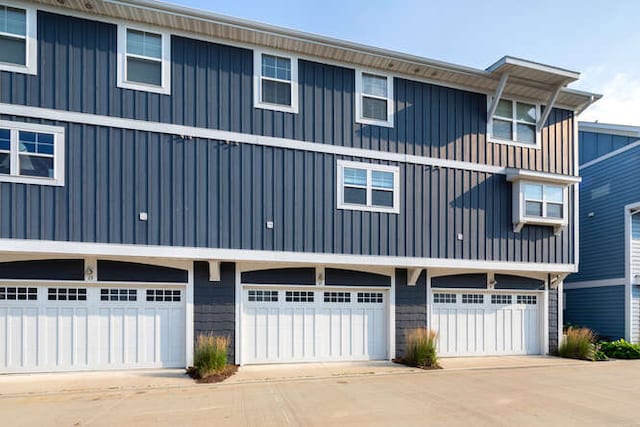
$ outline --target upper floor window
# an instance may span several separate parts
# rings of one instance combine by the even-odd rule
[[[124,27],[120,26],[118,30],[118,87],[164,94],[170,94],[170,38],[169,34]]]
[[[399,168],[394,166],[371,164],[338,160],[337,195],[337,209],[344,209],[394,213],[399,213]]]
[[[36,33],[36,11],[32,9],[27,9],[0,4],[0,70],[36,74],[37,70]]]
[[[297,85],[298,73],[297,58],[276,53],[257,51],[254,52],[254,107],[294,113],[298,113],[298,89]]]
[[[33,184],[58,185],[64,185],[64,128],[24,123],[0,121],[0,181]]]
[[[507,180],[513,182],[513,217],[514,231],[519,232],[525,224],[553,226],[557,233],[568,225],[569,212],[569,186],[580,182],[580,177],[562,176],[523,170],[507,169]]]
[[[394,127],[393,114],[393,77],[376,73],[358,70],[356,72],[356,121],[360,123],[390,127]]]
[[[537,132],[536,125],[539,115],[540,109],[538,105],[511,100],[501,99],[498,103],[494,115],[489,121],[489,131],[491,140],[495,142],[509,143],[526,147],[539,148],[539,133]]]

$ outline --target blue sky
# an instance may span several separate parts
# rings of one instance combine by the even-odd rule
[[[504,55],[512,55],[581,72],[582,80],[571,87],[603,93],[605,97],[580,116],[582,120],[597,120],[601,122],[640,125],[640,32],[637,21],[640,16],[640,2],[632,0],[605,1],[589,0],[539,0],[534,2],[493,0],[444,0],[436,2],[427,0],[404,0],[388,1],[372,0],[344,1],[240,0],[217,2],[198,0],[168,0],[173,3],[371,45],[478,68],[485,68]]]

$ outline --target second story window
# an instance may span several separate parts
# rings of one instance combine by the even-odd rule
[[[393,127],[393,77],[365,71],[356,70],[356,121],[365,124]]]
[[[36,64],[37,60],[36,51],[36,10],[16,8],[0,4],[0,70],[19,72],[32,74],[36,74]]]
[[[394,166],[371,164],[338,160],[338,168],[337,205],[338,209],[344,209],[394,213],[399,213],[399,168]]]
[[[170,94],[170,35],[136,29],[121,26],[118,30],[118,87],[166,94]]]
[[[562,219],[564,208],[564,188],[561,186],[548,184],[532,183],[523,183],[523,194],[525,206],[525,216],[536,218],[545,218]]]
[[[294,113],[298,113],[297,62],[296,58],[276,53],[254,51],[254,107]]]
[[[0,121],[0,181],[33,184],[56,185],[64,185],[64,129],[55,127],[25,123]]]
[[[536,148],[539,146],[539,137],[536,127],[536,123],[539,116],[539,106],[533,104],[516,101],[501,99],[498,103],[494,115],[490,118],[489,129],[490,137],[494,142],[515,143],[518,145]]]

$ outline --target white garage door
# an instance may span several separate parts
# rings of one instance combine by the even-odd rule
[[[94,287],[12,286],[0,285],[0,372],[22,372],[118,369],[146,367],[185,367],[185,311],[183,288]]]
[[[323,291],[271,289],[244,289],[243,294],[242,347],[243,363],[267,363],[387,359],[388,342],[387,291],[337,290],[332,289]]]
[[[541,317],[542,294],[504,293],[480,293],[445,291],[433,291],[432,327],[439,333],[439,355],[444,356],[509,355],[541,354]]]

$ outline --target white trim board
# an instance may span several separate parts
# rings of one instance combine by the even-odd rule
[[[597,280],[584,281],[576,282],[564,282],[563,286],[565,291],[568,290],[582,289],[600,287],[621,286],[625,286],[625,277],[620,277],[622,278],[617,278]]]
[[[636,126],[591,122],[587,122],[579,121],[579,130],[584,132],[615,135],[630,137],[640,137],[640,127]]]
[[[604,155],[587,162],[580,166],[580,170],[587,168],[594,165],[625,152],[631,150],[640,146],[640,139],[619,149],[608,153]]]
[[[376,256],[298,252],[228,249],[116,244],[38,240],[0,239],[0,254],[13,254],[32,253],[37,255],[48,254],[74,254],[86,256],[103,256],[182,259],[187,260],[250,261],[273,261],[297,263],[348,265],[371,265],[397,267],[446,268],[472,269],[480,271],[526,271],[531,272],[564,273],[577,272],[576,265],[570,264],[531,263],[500,261],[470,260],[389,256]]]
[[[85,113],[71,112],[45,108],[0,103],[2,114],[91,125],[176,135],[183,137],[191,137],[227,141],[280,148],[357,157],[370,159],[448,168],[496,174],[507,174],[507,167],[488,165],[456,160],[452,160],[414,155],[348,147],[282,138],[203,128],[157,122],[153,122]],[[565,175],[556,175],[560,177]]]

